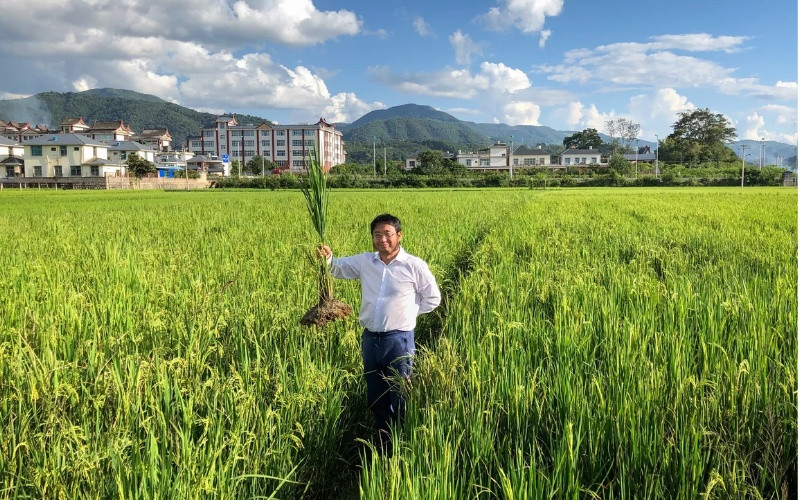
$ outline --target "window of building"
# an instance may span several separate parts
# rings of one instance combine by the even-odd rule
[[[269,147],[270,145],[270,140],[261,140],[261,146],[264,147]]]
[[[313,140],[306,140],[305,143],[306,146],[314,146],[316,142],[316,141],[312,139]]]
[[[284,140],[277,140],[276,142],[276,146],[280,147],[285,146],[286,141]]]
[[[304,161],[302,160],[293,160],[292,162],[292,166],[295,167],[300,167],[304,166]]]
[[[54,167],[54,176],[57,177],[62,177],[63,175],[63,167],[59,165],[58,165]]]
[[[41,177],[42,175],[42,167],[40,166],[34,166],[34,177]]]
[[[204,136],[207,137],[213,137],[215,136],[215,132],[212,130],[206,130],[208,131],[204,131]]]
[[[77,165],[72,165],[70,168],[70,176],[81,176],[81,166]]]
[[[246,157],[250,157],[255,156],[255,151],[253,150],[245,150],[244,153]]]
[[[42,146],[31,146],[31,156],[42,156]]]
[[[280,167],[285,167],[286,165],[286,161],[284,160],[279,160],[275,163]]]
[[[489,166],[489,159],[480,159],[480,165],[483,166]]]
[[[303,140],[292,140],[292,146],[294,147],[298,147],[303,145]]]
[[[278,130],[274,133],[278,136],[284,136],[285,134],[285,130]]]
[[[253,146],[255,145],[255,141],[253,140],[245,140],[244,142],[244,146]]]
[[[591,160],[591,164],[595,164],[597,163],[597,159],[596,157],[592,157]]]
[[[255,135],[255,131],[253,130],[245,130],[244,132],[243,130],[243,135],[246,136],[251,137]]]
[[[240,137],[242,134],[242,132],[238,130],[235,130],[231,131],[231,136],[234,137]]]
[[[203,141],[203,146],[206,147],[210,148],[214,146],[214,141]]]
[[[74,151],[79,151],[80,149],[80,147],[79,146],[75,146],[74,149]]]
[[[60,156],[66,156],[67,154],[67,146],[60,146]]]
[[[302,131],[300,130],[292,130],[292,134],[290,134],[294,137],[295,136],[302,136]]]
[[[466,159],[466,166],[468,167],[472,166],[472,160],[470,159]]]
[[[6,167],[6,176],[9,177],[15,177],[15,174],[14,167]]]
[[[315,130],[306,130],[305,133],[306,136],[313,136],[315,134]]]
[[[539,158],[539,163],[540,165],[544,165],[544,160],[546,159],[542,158]]]
[[[95,176],[96,177],[100,176],[99,170],[99,166],[92,166],[91,169],[91,176]]]
[[[120,158],[123,160],[127,159],[127,152],[125,151],[121,151],[120,154]]]
[[[56,147],[51,147],[50,150],[51,152],[55,152],[56,151]]]
[[[304,156],[302,150],[292,150],[292,156]]]
[[[286,151],[284,150],[280,150],[276,151],[276,156],[281,157],[285,157],[286,155]]]

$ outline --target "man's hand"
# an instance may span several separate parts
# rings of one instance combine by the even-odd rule
[[[330,248],[326,245],[321,244],[317,246],[316,251],[317,256],[321,258],[330,259],[332,256],[332,252]]]

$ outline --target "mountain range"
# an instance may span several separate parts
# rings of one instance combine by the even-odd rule
[[[385,109],[371,111],[351,123],[337,123],[336,127],[342,131],[350,160],[358,162],[371,161],[374,146],[388,147],[390,158],[397,158],[428,149],[455,150],[485,147],[496,141],[512,142],[516,145],[560,145],[566,136],[571,135],[575,131],[560,131],[546,126],[510,125],[499,123],[478,123],[460,120],[449,114],[424,105],[406,104]],[[147,128],[168,128],[176,145],[183,144],[187,136],[199,134],[202,128],[212,124],[217,115],[198,111],[169,102],[155,96],[127,90],[106,88],[75,92],[46,92],[22,99],[0,100],[0,121],[28,122],[31,126],[41,124],[55,129],[63,119],[81,117],[90,125],[95,121],[111,121],[122,120],[137,132]],[[773,141],[765,141],[767,163],[772,164],[778,156],[787,160],[797,155],[797,146]],[[745,140],[729,145],[740,157],[744,148],[749,162],[759,164],[761,142]],[[257,124],[271,121],[262,117],[235,113],[239,123]],[[655,141],[640,140],[638,145],[655,147]],[[608,142],[609,137],[600,133],[601,137]]]

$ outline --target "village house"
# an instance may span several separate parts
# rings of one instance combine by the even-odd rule
[[[549,167],[552,163],[551,154],[547,151],[542,149],[541,146],[533,148],[523,145],[517,148],[513,153],[513,165],[515,168],[520,167],[532,167],[536,166],[543,167]]]
[[[23,170],[24,162],[23,158],[24,150],[23,146],[16,141],[5,137],[0,137],[0,178],[8,178],[17,177],[23,175]]]
[[[125,171],[124,164],[110,162],[108,155],[108,145],[83,135],[75,134],[45,134],[23,142],[25,164],[24,177],[100,177],[110,175],[122,175]]]

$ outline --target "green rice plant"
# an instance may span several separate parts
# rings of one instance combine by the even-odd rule
[[[305,326],[325,326],[328,322],[345,318],[352,315],[352,307],[334,298],[334,280],[325,256],[318,252],[318,256],[309,258],[316,271],[318,284],[319,296],[317,304],[311,307],[301,319],[300,323]],[[319,238],[318,249],[325,245],[325,234],[328,211],[329,196],[327,186],[327,176],[322,167],[316,159],[316,152],[312,149],[309,153],[308,162],[308,173],[301,187],[312,224]]]

